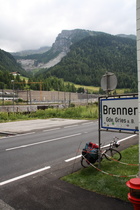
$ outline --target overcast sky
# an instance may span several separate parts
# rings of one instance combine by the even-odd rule
[[[100,31],[112,34],[114,35],[119,34],[136,34],[136,0],[0,0],[0,49],[10,52],[15,52],[24,50],[29,49],[37,49],[43,46],[50,46],[54,43],[57,36],[62,30],[83,29],[94,31]]]

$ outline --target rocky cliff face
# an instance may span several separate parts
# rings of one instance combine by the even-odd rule
[[[69,52],[70,48],[71,45],[76,42],[79,41],[84,38],[88,36],[95,35],[96,32],[93,32],[85,30],[80,29],[76,29],[74,30],[64,30],[59,34],[58,35],[56,39],[54,45],[53,43],[52,48],[55,52],[59,50],[61,52],[65,52],[67,54]]]
[[[69,51],[70,45],[72,44],[71,37],[72,31],[63,30],[60,34],[59,33],[55,41],[55,42],[52,46],[52,48],[54,52],[58,51],[68,53]]]

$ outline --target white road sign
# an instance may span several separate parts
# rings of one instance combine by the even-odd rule
[[[101,128],[110,129],[127,130],[134,131],[138,131],[138,97],[132,97],[130,98],[124,98],[102,99],[100,100],[101,110]]]

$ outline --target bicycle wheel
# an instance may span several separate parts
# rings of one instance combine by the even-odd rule
[[[82,155],[81,160],[81,165],[85,168],[86,168],[90,165],[88,161],[86,159],[86,155],[83,157]],[[85,157],[85,158],[84,159],[84,157]]]
[[[118,150],[112,149],[107,149],[104,155],[106,158],[106,159],[110,161],[113,160],[113,159],[118,161],[121,160],[122,156],[120,152]]]

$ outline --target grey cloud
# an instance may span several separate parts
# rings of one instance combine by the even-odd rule
[[[10,51],[17,51],[27,49],[31,49],[38,48],[46,45],[51,46],[55,39],[58,34],[64,29],[70,30],[76,28],[91,30],[102,31],[113,34],[117,34],[121,33],[130,34],[130,33],[134,34],[136,30],[135,18],[136,8],[136,2],[133,0],[105,0],[107,1],[99,0],[72,0],[70,1],[64,0],[0,0],[1,7],[0,8],[0,48]]]

